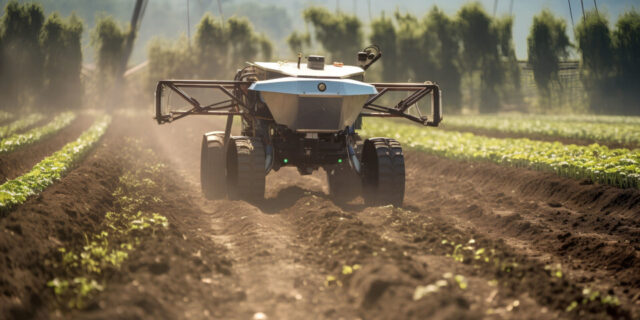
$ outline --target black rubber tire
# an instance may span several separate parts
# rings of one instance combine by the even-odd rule
[[[229,199],[234,200],[243,200],[254,201],[264,199],[266,170],[265,169],[265,154],[263,142],[259,138],[249,137],[231,137],[227,151],[227,186]]]
[[[224,144],[223,140],[224,132],[214,132],[203,135],[201,151],[201,166],[200,170],[201,176],[201,188],[206,199],[213,200],[225,198],[227,194],[226,177],[226,160],[224,156]]]
[[[383,138],[372,138],[365,141],[362,153],[362,189],[365,205],[370,206],[393,205],[397,207],[401,207],[403,202],[405,190],[405,166],[403,153],[400,143],[393,139]]]
[[[349,202],[359,196],[362,192],[360,178],[356,172],[347,164],[342,164],[324,168],[326,169],[329,193],[333,200],[339,203]]]

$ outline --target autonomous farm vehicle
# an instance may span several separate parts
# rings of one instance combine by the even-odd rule
[[[255,62],[238,71],[233,81],[205,80],[166,80],[158,82],[155,94],[156,103],[155,120],[160,124],[167,123],[189,116],[199,115],[226,116],[226,130],[204,133],[201,150],[201,181],[202,191],[207,199],[242,199],[252,201],[263,199],[265,191],[265,177],[271,171],[287,166],[296,167],[301,175],[307,175],[322,167],[327,175],[330,195],[339,201],[347,201],[361,195],[366,205],[402,205],[405,191],[405,167],[403,151],[399,142],[391,138],[369,137],[363,140],[356,131],[361,128],[363,117],[395,117],[408,119],[426,126],[438,126],[441,120],[441,91],[437,83],[364,83],[365,71],[383,55],[378,46],[370,46],[357,54],[358,66],[349,66],[336,62],[326,65],[323,56],[309,56],[304,64],[300,54],[297,62]],[[235,116],[241,118],[241,136],[231,134]],[[431,95],[430,108],[418,105],[427,95]]]

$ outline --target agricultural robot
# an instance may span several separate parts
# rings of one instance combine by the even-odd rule
[[[156,89],[156,121],[161,124],[196,115],[226,116],[226,130],[204,133],[201,150],[201,184],[204,195],[211,200],[221,198],[255,200],[263,199],[265,190],[265,177],[271,171],[287,166],[296,167],[300,175],[307,175],[322,167],[327,175],[330,195],[339,201],[347,201],[361,194],[366,205],[402,205],[405,191],[405,166],[403,153],[400,143],[392,138],[378,137],[361,138],[356,131],[361,128],[362,117],[395,117],[408,119],[426,126],[437,126],[441,120],[441,92],[439,86],[433,82],[415,83],[364,83],[365,71],[383,55],[378,46],[371,46],[357,53],[358,66],[348,66],[336,62],[326,65],[323,56],[309,56],[304,64],[300,55],[297,62],[255,62],[238,71],[233,81],[205,80],[160,80]],[[241,119],[241,136],[231,134],[235,116]],[[431,95],[430,108],[418,105],[427,95]]]

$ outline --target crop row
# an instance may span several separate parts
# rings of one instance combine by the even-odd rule
[[[588,122],[599,123],[622,124],[633,124],[640,125],[640,117],[636,116],[611,116],[588,114],[562,115],[535,115],[513,114],[506,114],[505,117],[516,118],[521,118],[541,120],[551,121],[574,122]]]
[[[457,130],[476,129],[510,133],[536,135],[591,140],[614,143],[640,145],[640,124],[635,117],[627,117],[628,122],[621,118],[610,116],[518,116],[512,115],[508,116],[494,115],[478,115],[476,116],[447,116],[443,123],[445,128],[449,128]],[[598,121],[598,117],[603,117]]]
[[[97,293],[103,290],[114,273],[119,271],[123,262],[133,255],[139,247],[144,247],[143,241],[156,241],[170,225],[166,217],[153,211],[163,207],[162,193],[165,189],[159,178],[167,167],[156,160],[149,161],[143,154],[150,155],[149,159],[156,159],[151,149],[143,149],[143,144],[137,140],[127,140],[120,146],[122,152],[120,160],[124,160],[128,169],[119,177],[117,186],[112,194],[114,199],[112,210],[106,212],[102,221],[92,232],[87,232],[84,236],[84,242],[82,246],[69,245],[58,250],[62,254],[52,262],[55,277],[47,283],[52,288],[58,301],[63,308],[84,308]]]
[[[465,133],[432,129],[385,120],[373,119],[368,119],[361,134],[365,136],[385,136],[394,137],[403,142],[405,146],[432,154],[454,159],[487,161],[507,166],[527,168],[543,171],[550,171],[562,176],[580,179],[586,178],[602,183],[620,187],[640,187],[640,149],[631,151],[627,149],[612,149],[596,144],[588,146],[567,145],[557,142],[536,141],[527,139],[504,139],[492,138]]]
[[[36,142],[58,132],[70,124],[77,116],[72,112],[65,112],[55,117],[51,122],[50,122],[43,126],[35,128],[24,133],[20,134],[14,134],[0,141],[0,153],[7,153]]]
[[[595,123],[618,124],[633,124],[640,125],[640,116],[623,116],[601,115],[586,114],[566,115],[552,115],[532,114],[504,113],[497,116],[501,118],[533,120],[549,121],[560,122],[588,122]]]
[[[11,119],[15,116],[13,114],[5,111],[1,111],[0,109],[0,122],[3,122]]]
[[[58,180],[84,156],[93,147],[106,131],[111,120],[110,116],[102,116],[86,131],[76,140],[67,144],[60,150],[47,157],[37,164],[27,173],[15,179],[6,182],[0,186],[0,211],[3,211],[14,206],[25,202],[29,197],[37,194]]]
[[[38,113],[34,113],[19,119],[8,124],[0,127],[0,139],[8,136],[17,132],[25,129],[31,126],[44,119],[44,115]]]

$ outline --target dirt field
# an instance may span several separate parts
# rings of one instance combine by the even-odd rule
[[[406,151],[407,185],[404,208],[364,207],[361,198],[347,204],[336,204],[329,198],[324,171],[301,177],[294,168],[285,168],[268,176],[266,200],[256,203],[223,200],[207,201],[200,194],[199,176],[201,133],[221,128],[222,121],[194,117],[158,127],[150,117],[116,117],[99,147],[73,171],[40,195],[0,217],[0,318],[155,319],[408,319],[639,319],[640,311],[640,193],[532,171],[456,161]],[[50,264],[58,258],[57,248],[83,246],[85,234],[99,229],[106,213],[114,209],[114,192],[123,173],[141,166],[141,160],[163,162],[166,166],[154,182],[163,203],[148,209],[169,218],[169,230],[144,239],[119,270],[105,273],[106,286],[82,310],[64,308],[46,285],[58,272]],[[20,175],[41,158],[81,133],[91,122],[80,117],[65,132],[22,151],[24,164],[10,157],[0,158],[3,179]],[[143,147],[139,154],[125,154],[132,137]]]

